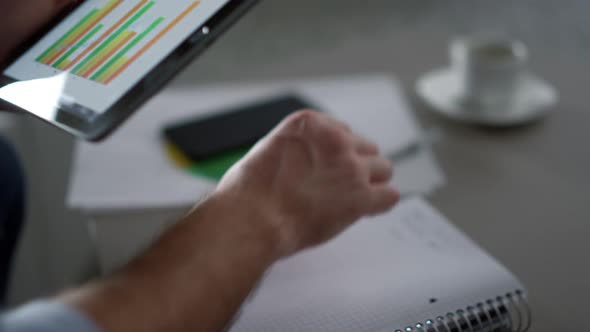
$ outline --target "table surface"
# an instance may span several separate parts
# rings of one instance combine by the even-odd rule
[[[586,319],[586,298],[590,296],[590,269],[587,256],[590,251],[590,176],[590,153],[585,145],[590,141],[590,112],[586,107],[590,51],[589,1],[583,0],[495,0],[428,0],[416,1],[372,0],[368,1],[348,0],[273,0],[263,2],[178,78],[172,85],[178,86],[224,82],[331,76],[376,72],[394,74],[403,83],[424,126],[442,128],[445,138],[436,146],[436,153],[448,178],[448,184],[431,198],[431,202],[479,243],[508,266],[529,287],[535,318],[533,331],[572,331]],[[529,126],[507,130],[493,130],[456,124],[429,113],[413,94],[413,85],[421,73],[447,64],[447,43],[452,37],[475,32],[503,32],[522,39],[531,47],[532,66],[538,74],[554,84],[561,92],[561,101],[553,113],[543,121]],[[56,149],[49,152],[41,149],[29,165],[42,159],[52,161],[43,165],[43,172],[30,176],[32,185],[44,184],[55,193],[43,205],[33,198],[31,219],[54,220],[51,226],[43,226],[29,242],[39,242],[42,236],[48,236],[47,250],[40,257],[56,267],[47,287],[56,287],[68,283],[67,271],[77,271],[77,267],[63,262],[85,262],[84,250],[70,250],[74,240],[82,248],[87,241],[76,227],[77,217],[54,207],[62,205],[67,186],[72,139],[56,131],[37,130],[38,141],[53,141]],[[39,284],[33,267],[24,266],[20,274],[32,285]],[[22,296],[36,293],[27,283]],[[32,252],[23,256],[32,258],[37,254]]]
[[[590,4],[585,0],[549,1],[435,1],[348,0],[300,1],[274,0],[262,3],[237,25],[176,81],[175,85],[243,80],[263,80],[288,77],[328,76],[372,72],[385,72],[397,76],[403,83],[424,126],[442,128],[445,137],[436,147],[437,155],[448,178],[448,185],[431,197],[431,202],[484,247],[508,266],[529,288],[535,317],[534,331],[573,331],[587,316],[586,298],[590,296],[590,268],[588,262],[590,227],[590,152],[586,146],[590,141],[590,111],[587,106],[590,66],[590,26],[587,22]],[[457,124],[431,114],[415,97],[412,87],[421,73],[447,64],[447,44],[451,37],[475,32],[500,32],[522,39],[531,49],[533,70],[557,87],[561,94],[561,101],[552,114],[541,122],[518,128],[495,130]]]

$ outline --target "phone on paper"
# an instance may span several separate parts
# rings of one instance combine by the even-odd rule
[[[310,102],[295,94],[286,94],[231,108],[211,112],[212,115],[193,119],[189,119],[166,126],[163,131],[163,135],[167,143],[171,144],[191,162],[199,162],[208,160],[233,151],[249,148],[266,135],[287,116],[299,110],[306,109],[318,110]]]

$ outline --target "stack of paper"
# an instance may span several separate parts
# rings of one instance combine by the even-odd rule
[[[161,130],[166,124],[183,119],[207,114],[213,111],[256,101],[283,93],[296,93],[307,99],[327,113],[348,123],[355,132],[376,142],[384,153],[393,153],[420,139],[421,133],[410,112],[397,83],[390,78],[381,76],[370,76],[353,78],[272,82],[265,84],[247,84],[167,90],[156,97],[107,141],[100,144],[81,143],[77,146],[68,203],[70,207],[87,211],[103,211],[190,206],[216,185],[209,180],[193,176],[174,166],[167,157],[162,146]],[[402,193],[421,194],[428,193],[444,183],[443,176],[430,152],[425,150],[397,164],[394,183]]]

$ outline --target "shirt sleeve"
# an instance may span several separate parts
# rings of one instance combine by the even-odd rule
[[[9,312],[0,316],[0,332],[61,332],[65,331],[78,332],[99,332],[99,329],[86,317],[80,312],[59,302],[43,301],[33,303],[11,312]]]

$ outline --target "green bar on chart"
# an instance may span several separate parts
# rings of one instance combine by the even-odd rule
[[[160,17],[153,22],[146,30],[139,35],[130,43],[108,62],[95,74],[90,79],[104,83],[108,77],[107,73],[113,73],[110,69],[117,64],[120,58],[124,57],[130,50],[138,44],[148,35],[160,25],[164,21],[164,17]]]
[[[94,9],[81,20],[70,30],[42,54],[35,60],[48,65],[52,65],[46,61],[60,51],[60,47],[62,46],[63,42],[80,31],[81,28],[86,24],[93,18],[95,14],[99,12],[99,9]]]
[[[81,62],[74,68],[73,72],[77,75],[82,75],[85,69],[89,68],[88,63],[90,62],[110,44],[118,37],[123,34],[126,30],[150,9],[156,2],[152,1],[145,6],[120,28],[112,35],[106,40],[89,55]]]
[[[69,57],[81,47],[87,43],[90,39],[104,27],[101,23],[100,25],[96,26],[92,31],[81,40],[73,47],[60,58],[53,66],[54,67],[62,70],[67,66],[66,61]]]
[[[83,77],[87,78],[112,56],[133,38],[137,34],[133,31],[125,31],[118,36],[108,45],[94,58],[83,68],[79,75]]]
[[[109,77],[110,77],[120,68],[125,65],[128,60],[129,62],[129,57],[122,56],[121,58],[117,59],[117,61],[112,64],[96,81],[105,85],[107,81]]]

